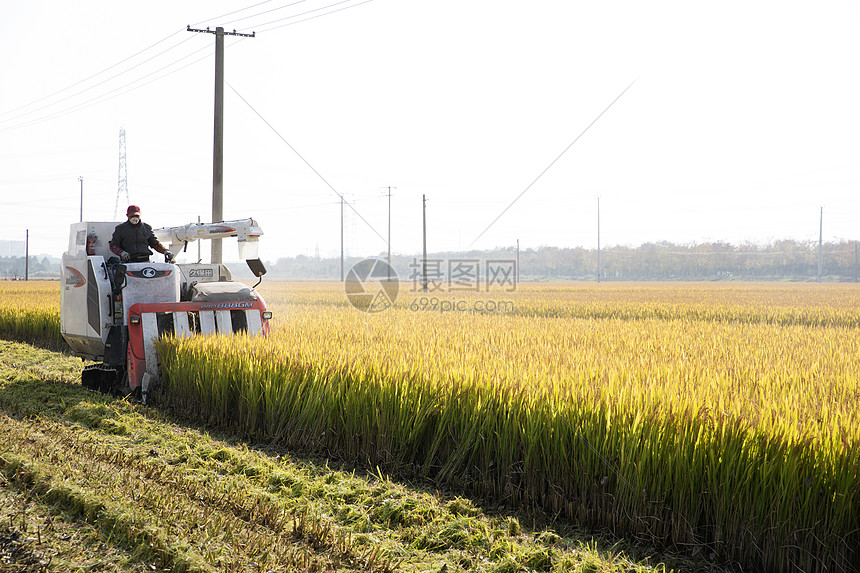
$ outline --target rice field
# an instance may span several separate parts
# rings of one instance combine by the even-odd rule
[[[556,514],[658,545],[690,548],[760,570],[856,570],[859,522],[860,342],[856,328],[859,289],[849,285],[562,285],[526,285],[518,292],[491,295],[516,303],[511,313],[443,312],[443,297],[416,310],[409,295],[387,312],[367,315],[347,306],[336,285],[290,285],[263,291],[276,315],[276,326],[268,339],[223,338],[164,341],[162,351],[171,386],[167,396],[179,406],[267,439],[362,460],[396,472],[426,476],[442,484],[516,504],[540,506]],[[487,295],[457,295],[469,302]]]
[[[350,307],[339,283],[263,283],[261,290],[276,318],[269,338],[220,337],[161,340],[159,347],[166,383],[165,401],[209,421],[264,440],[376,465],[391,473],[425,477],[439,484],[512,505],[540,507],[565,519],[613,530],[616,534],[721,562],[737,562],[754,571],[859,571],[860,559],[860,287],[848,284],[521,284],[516,292],[426,294],[402,290],[394,308],[371,315]],[[495,312],[477,312],[478,302],[496,301]],[[0,293],[0,310],[12,298]]]
[[[0,337],[38,344],[52,348],[61,348],[64,344],[60,334],[60,281],[7,281],[0,283]]]

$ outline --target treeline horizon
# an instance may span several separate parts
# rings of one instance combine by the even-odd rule
[[[819,246],[817,241],[801,241],[786,239],[763,244],[745,243],[737,246],[723,241],[679,244],[666,241],[645,243],[637,247],[613,246],[599,249],[600,281],[671,280],[817,280],[819,273]],[[594,248],[542,246],[519,250],[519,281],[564,280],[598,280],[598,250]],[[514,246],[487,250],[428,252],[429,277],[447,279],[457,269],[472,264],[478,269],[481,283],[488,279],[487,271],[507,261],[517,262],[517,251]],[[270,278],[299,279],[341,279],[341,257],[330,258],[299,255],[281,258],[267,263]],[[821,247],[821,278],[828,281],[860,281],[860,241],[841,241],[824,242]],[[421,255],[392,254],[391,264],[400,281],[421,281],[423,268]],[[387,253],[383,252],[371,257],[345,257],[343,266],[345,275],[354,264],[366,258],[387,259]]]
[[[806,281],[818,279],[820,254],[821,278],[826,281],[860,281],[860,241],[832,241],[823,243],[819,254],[818,242],[787,239],[763,244],[746,243],[737,245],[722,241],[695,243],[650,242],[637,246],[610,246],[599,250],[600,281],[694,280],[785,280]],[[428,279],[442,281],[475,278],[477,283],[487,284],[499,268],[522,281],[581,280],[598,281],[598,250],[594,248],[542,246],[520,250],[518,270],[516,247],[482,250],[429,252],[428,257]],[[298,255],[265,262],[269,278],[305,280],[341,280],[341,257],[319,257]],[[391,259],[394,272],[401,281],[422,281],[423,266],[421,255],[394,254]],[[61,271],[60,263],[30,255],[29,278],[58,278]],[[25,261],[22,257],[0,257],[0,277],[6,280],[21,280],[25,275]],[[350,256],[344,259],[343,271],[346,276],[353,264],[368,258],[387,259],[384,252],[371,257]],[[239,278],[251,277],[244,263],[228,263],[229,268]]]
[[[15,280],[24,279],[25,273],[31,278],[43,279],[46,278],[56,278],[60,276],[61,266],[59,261],[52,262],[46,255],[38,256],[32,255],[28,257],[29,261],[29,265],[27,268],[25,256],[20,256],[0,257],[0,277],[6,280]]]

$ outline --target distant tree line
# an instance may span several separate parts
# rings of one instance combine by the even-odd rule
[[[819,250],[817,241],[780,240],[764,245],[748,243],[738,245],[722,242],[679,244],[668,242],[646,243],[637,247],[613,246],[600,250],[600,281],[673,280],[816,280],[819,272]],[[541,247],[521,250],[519,254],[519,281],[554,280],[596,280],[598,276],[598,253],[596,249]],[[484,278],[489,267],[501,261],[517,261],[516,249],[512,247],[487,251],[447,252],[428,254],[429,274],[450,278],[450,273],[471,261]],[[822,281],[860,281],[860,241],[824,242],[821,252],[821,267]],[[341,273],[340,258],[319,258],[300,255],[295,257],[283,258],[268,264],[271,277],[290,279],[340,279]],[[420,280],[422,270],[421,255],[405,256],[392,256],[392,265],[400,280],[413,281]],[[345,273],[362,258],[350,257],[344,261]]]
[[[60,275],[60,262],[51,262],[46,256],[41,259],[35,256],[29,256],[29,267],[27,271],[29,278],[58,278]],[[25,257],[0,257],[0,277],[6,280],[20,280],[24,278],[25,274]]]
[[[722,242],[679,244],[668,242],[646,243],[637,247],[613,246],[600,250],[600,281],[676,280],[817,280],[819,265],[818,242],[811,241],[779,240],[763,245],[748,243],[738,245]],[[521,250],[519,254],[519,281],[558,280],[597,280],[598,254],[597,249],[540,247]],[[517,263],[516,248],[511,247],[486,251],[440,252],[428,254],[428,273],[432,280],[455,280],[457,272],[474,272],[485,282],[488,271]],[[299,255],[267,263],[270,277],[301,280],[324,279],[338,280],[341,276],[341,258],[322,258]],[[822,280],[860,282],[860,241],[825,242],[821,251]],[[423,267],[420,255],[393,255],[392,265],[397,276],[403,281],[420,282]],[[60,262],[31,256],[29,262],[29,278],[55,278],[60,276]],[[0,257],[0,278],[7,280],[23,279],[25,271],[25,257]],[[231,265],[238,279],[250,274],[244,264]],[[344,262],[344,273],[348,274],[350,268],[365,257],[348,257]],[[382,253],[375,258],[386,258]]]

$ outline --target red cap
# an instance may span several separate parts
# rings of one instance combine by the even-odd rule
[[[140,207],[135,205],[130,205],[127,210],[127,217],[136,216],[140,216]]]

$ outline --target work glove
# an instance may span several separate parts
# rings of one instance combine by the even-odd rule
[[[165,263],[172,263],[174,260],[174,256],[172,252],[168,251],[164,252],[164,257]]]
[[[129,262],[131,257],[129,253],[125,251],[121,251],[123,252],[120,255],[121,261],[124,262]]]

